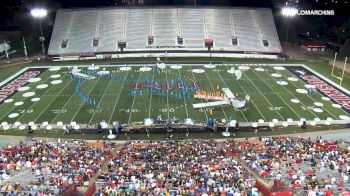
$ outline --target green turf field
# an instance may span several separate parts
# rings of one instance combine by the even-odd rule
[[[86,103],[79,97],[76,91],[77,81],[67,77],[72,68],[61,66],[57,69],[50,67],[31,67],[17,74],[21,75],[30,71],[39,71],[40,75],[34,77],[41,80],[27,83],[19,91],[15,91],[13,95],[3,100],[0,105],[0,122],[6,122],[10,124],[17,122],[26,123],[30,122],[41,123],[46,121],[50,124],[55,124],[60,121],[66,123],[74,121],[80,124],[98,123],[103,119],[110,123],[117,121],[123,123],[141,122],[146,118],[156,119],[159,114],[164,119],[171,117],[182,119],[191,118],[198,122],[205,121],[209,116],[218,120],[226,119],[226,121],[235,120],[242,122],[257,122],[261,119],[266,122],[270,122],[276,119],[280,122],[289,120],[298,121],[303,118],[309,121],[325,120],[331,118],[335,120],[345,120],[349,118],[349,113],[343,108],[334,107],[334,103],[318,91],[312,94],[304,93],[298,93],[297,89],[306,90],[306,82],[297,77],[295,71],[303,67],[288,67],[257,65],[243,65],[239,64],[225,65],[218,65],[214,68],[206,68],[201,64],[188,64],[179,69],[173,69],[169,66],[159,73],[155,68],[148,71],[140,71],[141,66],[131,66],[131,71],[121,71],[119,66],[102,66],[97,70],[92,71],[95,75],[102,70],[109,71],[109,75],[127,79],[112,79],[103,74],[91,79],[83,80],[80,89],[82,93],[99,103],[101,107]],[[164,84],[179,78],[189,84],[195,81],[199,82],[201,90],[213,91],[225,87],[229,88],[234,94],[243,97],[248,94],[251,98],[247,109],[238,110],[231,106],[216,107],[210,113],[210,109],[193,109],[192,104],[206,101],[193,98],[193,91],[189,92],[186,98],[172,96],[170,92],[160,95],[147,92],[145,87],[141,96],[138,91],[137,96],[130,96],[136,81],[150,80]],[[233,67],[242,70],[243,74],[241,80],[236,80],[234,76],[227,71]],[[194,73],[192,69],[203,69],[205,73]],[[88,66],[78,67],[82,71],[87,70]],[[278,81],[285,81],[286,85],[278,84]],[[174,89],[173,94],[179,93],[179,89]],[[290,80],[291,77],[297,78],[297,81]],[[3,84],[1,88],[12,82],[10,80],[7,84]]]

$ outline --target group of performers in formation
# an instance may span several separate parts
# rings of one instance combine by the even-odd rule
[[[206,101],[211,100],[224,100],[226,99],[226,95],[223,93],[219,91],[209,91],[203,90],[199,90],[195,92],[194,97],[196,98],[205,99]]]
[[[167,96],[170,98],[178,98],[176,99],[190,98],[190,92],[197,92],[200,88],[200,84],[196,81],[192,81],[189,85],[182,79],[180,75],[176,75],[175,79],[171,79],[169,82],[163,83],[156,81],[150,80],[148,75],[144,76],[143,80],[135,79],[135,77],[132,73],[128,78],[125,76],[117,75],[113,73],[101,74],[91,70],[83,69],[78,72],[85,75],[88,77],[103,77],[107,79],[110,79],[122,81],[134,81],[130,94],[132,96],[141,96],[145,93],[154,95]],[[100,107],[100,102],[88,96],[81,92],[81,84],[86,78],[80,76],[73,73],[69,73],[69,79],[77,81],[76,92],[80,99],[85,103],[96,106],[96,107]],[[160,69],[154,68],[158,70]]]
[[[144,81],[136,81],[133,85],[130,93],[131,95],[132,96],[143,95],[144,91],[149,94],[165,96],[167,96],[171,98],[176,98],[180,99],[185,98],[190,98],[190,97],[189,93],[192,92],[196,91],[200,88],[200,84],[196,81],[190,82],[192,83],[188,85],[185,81],[180,78],[178,78],[175,80],[173,79],[168,82],[164,83],[149,80],[148,78],[144,78]]]
[[[143,96],[144,93],[155,95],[167,96],[171,98],[176,98],[180,99],[187,98],[191,98],[189,93],[194,92],[194,98],[197,98],[209,100],[213,99],[216,100],[226,100],[226,95],[220,91],[220,87],[218,85],[216,91],[212,91],[200,90],[200,85],[197,81],[193,80],[188,84],[182,79],[180,75],[176,75],[175,79],[163,83],[149,79],[148,75],[144,76],[140,82],[140,78],[136,79],[132,73],[129,77],[117,75],[113,73],[103,74],[99,74],[93,71],[84,69],[78,71],[82,74],[84,74],[88,77],[85,77],[71,73],[68,74],[69,79],[77,81],[76,89],[76,93],[83,102],[88,104],[93,105],[99,108],[101,107],[100,102],[84,94],[81,90],[81,86],[83,82],[90,77],[103,77],[109,79],[124,81],[129,81],[133,82],[131,89],[130,95],[134,97],[135,96]],[[210,117],[208,120],[208,125],[213,126],[214,122]],[[229,116],[228,121],[235,119],[231,116]],[[212,114],[212,108],[209,113]],[[160,73],[159,69],[155,68]],[[237,93],[236,96],[240,96]]]
[[[70,74],[68,75],[71,80],[76,80],[77,82],[76,89],[75,89],[77,94],[81,100],[85,103],[96,106],[98,109],[100,106],[100,102],[88,96],[81,92],[81,85],[82,83],[85,79],[79,76],[72,74]]]

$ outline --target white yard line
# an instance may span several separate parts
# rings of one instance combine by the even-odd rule
[[[149,110],[148,117],[149,118],[151,118],[151,111],[152,107],[151,109],[152,104],[152,100],[153,94],[151,91],[150,95],[151,93],[150,98],[149,108],[148,112]],[[152,84],[154,80],[154,74],[156,67],[153,67],[152,70],[153,70],[152,73]],[[148,86],[147,88],[149,88]]]
[[[128,124],[130,124],[131,116],[132,116],[132,112],[134,105],[135,100],[137,95],[137,93],[136,93],[133,99],[132,106],[131,108],[129,117],[127,125]],[[138,80],[140,80],[142,73],[143,72],[140,72]]]
[[[217,73],[227,88],[230,88],[228,86],[222,77],[219,73],[218,71]],[[240,113],[241,112],[246,121],[247,123],[248,121],[248,120],[243,111],[241,109]],[[230,103],[230,106],[232,106],[234,111],[237,109],[232,105]]]
[[[208,81],[209,81],[209,83],[213,91],[215,91],[215,89],[213,85],[212,84],[212,83],[207,74],[204,66],[203,65],[204,72]],[[225,120],[228,120],[227,116],[222,106],[220,106],[221,109],[225,117]]]
[[[249,78],[249,77],[244,74],[243,75],[250,81],[251,85],[252,83],[253,85],[260,93],[270,105],[270,106],[274,107],[273,106],[272,104],[266,97],[255,84],[255,83],[252,82]],[[274,111],[281,117],[283,121],[285,121],[284,117],[276,110]]]
[[[40,98],[46,95],[54,85],[51,85],[41,96],[40,94]],[[33,109],[31,108],[39,102],[41,101],[39,101],[34,103],[33,103],[30,108],[26,109],[27,110]],[[27,113],[23,113],[18,119],[17,117],[17,121],[18,121]],[[45,82],[42,84],[44,84],[50,80],[50,76],[49,75],[46,81],[45,79]],[[8,114],[11,112],[12,112],[13,109],[15,109],[14,107]],[[53,73],[55,73],[55,74],[59,71],[57,71]],[[27,99],[31,99],[31,97],[27,98]],[[26,99],[22,100],[24,102]]]
[[[186,113],[186,118],[189,118],[187,106],[186,98],[183,98],[184,102],[185,109]],[[180,78],[182,78],[180,70],[178,70],[178,72],[180,76]]]
[[[252,99],[250,99],[250,101],[258,111],[262,118],[263,119],[266,121],[266,118],[265,117],[260,110],[254,103]],[[243,90],[246,95],[249,95],[246,91],[240,84],[238,80],[236,80],[239,87]],[[225,70],[229,70],[227,68],[227,66],[223,66],[227,69]]]
[[[12,75],[8,78],[4,80],[1,82],[0,83],[0,87],[4,85],[14,79],[19,76],[26,71],[32,67],[26,67],[24,68]],[[46,71],[48,70],[45,70],[44,72],[40,73],[40,74],[39,76],[44,73]],[[4,67],[3,65],[2,68]]]
[[[260,78],[262,77],[257,73],[256,72],[253,68],[252,70],[254,74],[255,73],[261,80],[262,81],[278,96],[294,113],[298,116],[299,119],[300,117],[300,115],[286,102],[273,88],[267,83],[262,79],[264,78]]]
[[[56,99],[57,98],[53,98],[50,103],[46,106],[44,110],[42,110],[42,111],[37,117],[34,121],[35,123],[40,117],[49,107]],[[64,90],[72,81],[72,80],[68,82],[65,87],[61,89],[61,90],[57,95],[61,94]]]
[[[75,91],[66,102],[61,109],[62,111],[70,101],[72,97],[75,97],[73,96],[77,93]],[[52,119],[51,124],[54,123],[58,116],[60,116],[61,113],[57,113],[57,114],[53,120]]]
[[[337,119],[339,118],[335,116],[331,113],[324,107],[322,107],[325,111],[333,117],[333,118]],[[316,100],[307,93],[307,96],[314,102],[316,102]],[[300,81],[305,85],[306,84],[308,84],[299,78],[299,82]],[[296,87],[297,89],[300,87],[296,86],[293,82],[292,85]],[[298,76],[296,76],[293,74],[296,78]]]
[[[326,77],[309,67],[303,64],[298,64],[298,66],[300,66],[308,70],[314,74],[318,77],[331,84],[332,86],[337,88],[341,90],[347,94],[348,95],[350,95],[350,90],[346,89],[345,87],[341,86],[337,83]],[[347,78],[350,78],[346,76],[348,75],[343,76]]]
[[[74,115],[71,120],[71,121],[75,121],[74,120],[76,116],[79,112],[79,111],[84,104],[84,102],[80,101],[82,102]],[[90,94],[97,84],[101,78],[101,75],[97,81],[96,81],[94,85],[90,90],[87,95],[88,96],[90,96]]]
[[[284,88],[285,88],[289,95],[291,95],[291,98],[294,98],[299,100],[298,97],[295,96],[289,89],[282,85],[280,85]],[[311,110],[307,110],[316,117],[319,117]],[[300,102],[306,109],[307,107],[301,100]],[[277,83],[277,79],[273,79],[276,81]],[[280,93],[275,93],[278,94],[282,94]],[[300,118],[300,115],[297,116]]]
[[[17,106],[14,106],[13,104],[13,106],[4,116],[0,117],[0,119],[6,118],[10,113],[13,113]],[[13,94],[11,98],[13,99],[17,98],[14,96],[18,95],[16,96],[21,96],[18,93],[20,92],[17,92]],[[16,101],[23,101],[23,102],[28,98],[21,97],[22,99]],[[4,101],[0,106],[0,110],[1,110],[1,106],[4,106]],[[23,69],[21,72],[21,75],[24,71],[28,69]],[[45,82],[45,83],[50,79],[49,76]],[[25,114],[24,112],[20,117]],[[17,74],[17,76],[20,75],[20,74]],[[27,86],[28,86],[28,84],[24,85]],[[46,89],[47,91],[50,89]],[[42,75],[44,73],[43,71]],[[31,96],[30,98],[32,98]],[[35,90],[35,87],[34,88]]]
[[[114,105],[113,110],[110,116],[110,118],[108,122],[109,124],[111,120],[112,120],[113,116],[114,113],[118,102],[123,89],[127,79],[128,74],[129,76],[129,72],[128,70],[125,80],[124,79],[123,83],[118,96]]]
[[[75,93],[76,94],[75,90],[74,92],[66,102],[63,106],[62,108],[61,106],[61,112],[63,110],[70,101],[73,96],[74,98]],[[61,113],[57,113],[57,114],[53,120],[52,120],[50,124],[53,124],[54,123],[58,116],[60,116]]]
[[[75,93],[76,94],[75,90],[74,92],[66,102],[63,106],[62,108],[61,106],[61,112],[63,110],[70,101],[73,96],[74,98]],[[52,120],[50,124],[53,124],[58,117],[58,115],[59,117],[61,113],[57,113],[57,114],[53,120]]]
[[[190,67],[190,71],[192,74],[193,79],[196,81],[197,81],[194,74],[192,70],[192,67],[193,66],[189,65]],[[206,109],[204,109],[204,112],[206,116],[206,119],[208,119],[208,115],[207,114]],[[202,99],[201,98],[201,103],[203,103]]]
[[[166,93],[167,91],[167,108],[168,118],[167,119],[171,118],[170,117],[169,108],[169,102],[168,89],[167,89]],[[166,84],[168,81],[167,73],[168,69],[167,67],[169,66],[166,66],[166,71],[165,69],[166,75]]]
[[[104,91],[104,93],[103,93],[101,98],[98,104],[100,105],[105,95],[105,94],[107,91],[112,81],[112,80],[111,78],[107,86]],[[96,113],[96,110],[94,110],[93,114],[89,121],[89,123],[91,123]]]

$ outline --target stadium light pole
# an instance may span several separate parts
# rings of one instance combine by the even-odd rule
[[[287,58],[287,49],[288,39],[289,23],[289,18],[291,18],[297,15],[298,10],[296,8],[290,7],[285,7],[281,9],[282,16],[287,18],[286,33],[285,40],[284,53],[283,51],[285,58],[286,60]]]
[[[35,8],[30,11],[30,12],[33,18],[37,19],[39,20],[40,32],[40,36],[39,40],[41,41],[42,53],[42,54],[45,58],[45,47],[44,43],[45,39],[43,35],[42,24],[42,19],[46,17],[47,15],[47,10],[43,8]]]

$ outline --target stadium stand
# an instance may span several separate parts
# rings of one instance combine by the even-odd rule
[[[107,169],[98,179],[105,179],[106,185],[103,191],[105,193],[121,193],[128,189],[136,193],[147,193],[153,195],[164,195],[168,192],[171,195],[201,195],[205,193],[226,194],[230,195],[244,193],[251,193],[255,182],[236,160],[231,157],[231,154],[225,152],[228,148],[229,144],[216,142],[207,140],[200,140],[196,141],[163,141],[155,142],[149,141],[131,142],[116,155],[108,164]]]
[[[255,196],[260,195],[303,195],[307,196],[326,195],[349,195],[350,182],[348,177],[350,173],[349,158],[349,143],[325,140],[320,137],[313,140],[307,138],[285,137],[260,137],[259,140],[255,139],[218,141],[210,140],[204,140],[130,141],[123,144],[115,144],[109,141],[93,143],[87,143],[83,141],[40,140],[24,141],[18,146],[10,145],[0,150],[0,194],[5,195],[12,193],[16,195],[24,194],[41,195],[79,195],[84,192],[84,195],[138,195],[228,195],[232,196],[249,195]]]
[[[45,192],[54,195],[58,195],[66,190],[70,191],[70,185],[83,186],[87,186],[90,179],[101,166],[101,158],[103,161],[103,151],[99,148],[93,147],[84,142],[76,141],[69,141],[61,142],[60,140],[47,142],[42,140],[36,141],[23,141],[20,146],[13,146],[0,150],[0,194],[5,195],[10,192],[23,193],[35,195]],[[105,145],[104,149],[109,149]]]
[[[204,41],[212,42],[211,52],[228,52],[258,54],[280,54],[281,48],[271,10],[263,8],[156,8],[103,8],[81,9],[63,9],[58,11],[56,17],[53,31],[49,48],[49,55],[53,56],[86,54],[90,55],[118,53],[121,51],[117,43],[126,43],[125,52],[171,51],[192,52],[204,52],[208,50]]]

